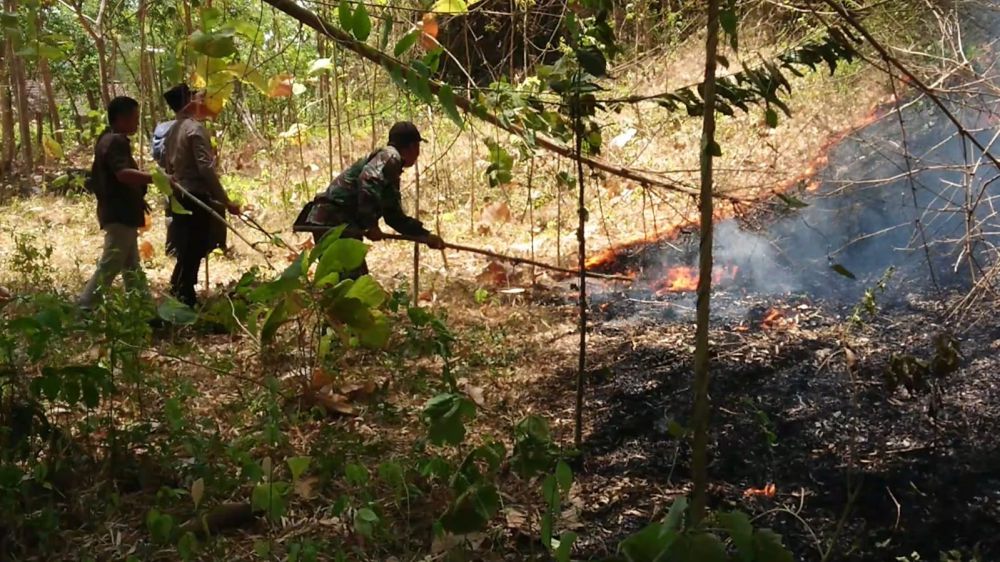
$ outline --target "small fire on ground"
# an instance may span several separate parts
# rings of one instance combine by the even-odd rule
[[[669,293],[688,292],[696,291],[698,287],[699,271],[697,267],[678,266],[667,269],[663,277],[653,280],[650,284],[651,289],[660,297]],[[738,266],[722,266],[713,268],[712,283],[716,284],[734,279],[738,273]]]

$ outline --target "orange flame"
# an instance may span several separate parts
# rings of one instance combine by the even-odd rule
[[[678,266],[667,270],[665,277],[652,283],[652,287],[657,295],[661,296],[673,292],[691,292],[698,289],[698,268],[685,266]],[[713,284],[734,278],[738,272],[738,266],[727,267],[713,268],[712,279]]]

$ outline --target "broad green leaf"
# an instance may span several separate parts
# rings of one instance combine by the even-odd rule
[[[394,488],[398,490],[406,487],[405,474],[402,466],[396,462],[387,461],[380,464],[378,468],[378,472],[379,478]]]
[[[63,381],[61,392],[62,397],[68,404],[73,405],[77,404],[79,402],[81,394],[81,388],[78,380],[70,378]]]
[[[157,311],[159,317],[165,321],[178,325],[191,325],[195,323],[197,319],[197,313],[189,306],[172,297],[169,297],[158,306]]]
[[[260,336],[262,344],[267,344],[273,341],[278,329],[288,318],[288,312],[287,301],[283,299],[275,306],[270,310],[262,327]]]
[[[569,562],[573,544],[574,544],[578,537],[578,535],[571,531],[565,531],[560,535],[558,547],[555,549],[554,556],[557,562]]]
[[[260,42],[264,35],[264,32],[257,21],[250,22],[246,20],[238,19],[228,21],[227,26],[232,28],[236,33],[248,39]]]
[[[764,562],[793,562],[793,557],[791,552],[782,545],[782,536],[767,528],[757,530],[754,534],[754,560]]]
[[[708,148],[708,151],[711,156],[718,157],[722,157],[722,151],[721,147],[718,142],[712,141]]]
[[[670,531],[679,530],[685,513],[688,506],[688,501],[686,497],[680,496],[675,499],[668,513],[663,522],[665,529]]]
[[[753,527],[748,516],[744,513],[737,511],[732,511],[718,514],[717,518],[720,524],[728,533],[739,554],[740,558],[746,562],[753,562],[755,544]]]
[[[463,0],[438,0],[431,9],[432,12],[450,14],[465,14],[468,10],[468,4]]]
[[[830,266],[832,270],[839,274],[852,280],[857,280],[856,276],[849,270],[841,264],[837,263]]]
[[[278,520],[286,512],[285,495],[289,489],[287,483],[281,482],[265,482],[255,486],[252,492],[251,499],[251,506],[254,511],[263,511],[271,521]]]
[[[338,7],[338,16],[340,25],[343,30],[350,32],[353,30],[353,16],[354,12],[352,11],[350,3],[346,0],[341,0]]]
[[[311,267],[312,263],[321,257],[330,245],[340,238],[347,225],[346,224],[333,227],[322,236],[318,244],[309,252],[305,262],[306,268]]]
[[[365,275],[356,280],[344,296],[347,298],[354,298],[374,308],[382,305],[387,297],[386,293],[370,275]]]
[[[721,27],[726,34],[730,36],[737,35],[738,18],[736,12],[732,9],[723,9],[719,15],[719,22]]]
[[[457,445],[463,441],[466,433],[465,420],[475,416],[475,404],[470,400],[462,395],[451,393],[444,393],[436,396],[429,400],[425,406],[423,413],[424,421],[429,424],[428,437],[432,443],[440,445],[446,444]]]
[[[152,177],[154,181],[154,185],[161,194],[169,198],[172,213],[179,215],[189,215],[193,213],[182,206],[175,196],[172,188],[170,184],[170,180],[158,167],[152,171]]]
[[[312,457],[304,456],[298,456],[285,459],[289,467],[293,480],[297,480],[308,468]]]
[[[563,461],[559,461],[556,467],[556,471],[555,475],[557,480],[560,492],[564,495],[568,494],[572,485],[573,479],[572,469]]]
[[[441,523],[447,531],[457,534],[466,534],[483,529],[497,512],[500,504],[500,498],[496,489],[492,484],[482,483],[477,483],[464,490],[449,507],[441,519]]]
[[[699,533],[692,536],[684,537],[679,555],[680,560],[686,560],[686,562],[728,562],[729,558],[723,543],[718,537],[710,533]],[[686,559],[683,554],[687,555]]]
[[[378,47],[379,51],[385,51],[388,45],[389,38],[393,27],[393,19],[389,11],[385,11],[382,18],[381,32]]]
[[[464,127],[464,121],[456,106],[454,93],[451,87],[444,83],[440,88],[438,94],[438,99],[445,113],[460,129]]]
[[[308,73],[310,75],[314,75],[319,73],[325,71],[333,69],[333,64],[331,58],[318,58],[312,62],[309,68]]]
[[[540,529],[541,539],[548,549],[550,548],[552,540],[553,518],[550,510],[542,515],[540,522]]]
[[[399,40],[395,46],[393,52],[395,57],[399,57],[411,49],[420,37],[421,31],[418,29],[414,29]]]
[[[213,58],[221,58],[230,56],[236,52],[236,47],[234,39],[234,31],[225,29],[216,32],[206,33],[200,30],[193,32],[190,38],[191,46],[195,51]]]
[[[221,10],[215,7],[204,7],[200,9],[201,26],[201,30],[207,33],[212,32],[217,26],[221,20],[223,15]]]
[[[345,478],[348,484],[359,487],[367,485],[370,479],[370,474],[367,468],[362,465],[354,463],[350,463],[345,466]]]
[[[263,74],[243,62],[238,62],[227,66],[224,71],[243,82],[253,85],[257,90],[266,95],[268,92],[268,81]]]
[[[316,269],[314,278],[321,279],[331,272],[347,273],[354,270],[360,266],[364,261],[368,248],[362,241],[348,238],[334,240],[323,252]]]
[[[249,298],[252,302],[273,305],[276,298],[286,294],[300,287],[304,270],[303,262],[305,261],[307,253],[303,251],[282,273],[278,279],[262,285],[250,292]]]
[[[362,535],[369,538],[373,536],[374,532],[374,528],[380,520],[377,514],[369,508],[365,507],[358,510],[355,515],[354,522],[355,530]]]
[[[363,2],[359,2],[353,15],[352,31],[355,37],[361,42],[365,42],[370,35],[372,25],[370,17]]]
[[[100,397],[100,393],[96,383],[91,379],[85,378],[80,380],[80,384],[83,403],[89,410],[95,408],[99,405]]]
[[[381,349],[387,344],[391,334],[391,326],[388,318],[379,311],[371,311],[372,320],[369,326],[357,329],[359,340],[363,346],[372,349]]]
[[[628,562],[655,562],[663,560],[665,555],[679,538],[676,531],[666,529],[661,523],[655,522],[648,525],[640,531],[629,536],[620,543],[619,551]]]

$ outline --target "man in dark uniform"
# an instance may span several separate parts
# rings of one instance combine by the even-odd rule
[[[147,206],[144,198],[152,178],[150,174],[139,170],[133,156],[128,136],[136,133],[139,123],[139,102],[129,97],[117,97],[110,102],[107,108],[109,126],[99,136],[96,144],[89,187],[96,196],[98,222],[104,233],[103,251],[95,271],[79,298],[78,303],[84,310],[92,307],[104,289],[121,273],[127,289],[139,288],[137,274],[140,268],[139,252],[137,243],[138,229],[144,225]]]
[[[221,215],[227,210],[233,215],[241,213],[240,206],[230,200],[220,181],[216,168],[217,160],[208,133],[198,118],[210,114],[204,106],[202,91],[190,96],[190,102],[180,111],[164,142],[163,164],[167,173],[189,193]],[[190,201],[186,195],[180,194],[176,198],[190,214],[170,213],[167,237],[167,251],[178,259],[171,277],[171,294],[180,301],[193,307],[197,304],[196,287],[201,261],[215,249],[225,247],[226,226],[196,202]],[[164,94],[169,101],[179,87],[186,90],[187,86],[180,85]]]
[[[296,221],[296,226],[309,226],[317,243],[325,232],[314,227],[331,227],[347,225],[341,237],[359,239],[365,237],[374,241],[382,240],[384,235],[377,222],[383,217],[386,224],[402,234],[415,237],[433,249],[441,249],[445,246],[441,238],[429,232],[418,219],[408,216],[401,207],[400,178],[404,168],[412,167],[419,157],[422,139],[416,126],[409,122],[396,122],[389,131],[388,145],[357,161],[338,176],[304,208]],[[368,273],[367,263],[363,264],[349,276],[355,278]]]

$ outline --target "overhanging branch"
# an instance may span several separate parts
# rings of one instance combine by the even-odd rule
[[[350,35],[292,0],[262,0],[268,4],[330,38],[346,49],[391,71],[401,72],[405,76],[419,74],[407,64],[362,42],[356,40]],[[697,190],[679,183],[651,177],[595,158],[583,156],[577,157],[572,149],[556,141],[541,135],[536,135],[535,139],[538,146],[566,158],[580,161],[591,167],[625,179],[649,186],[654,186],[695,197],[699,194]],[[510,133],[522,137],[526,136],[524,129],[516,125],[504,122],[497,116],[475,105],[468,98],[455,94],[454,103],[469,115],[473,115]],[[438,80],[427,80],[432,93],[437,95],[442,85]],[[734,196],[715,194],[716,198],[735,201],[743,200]]]

